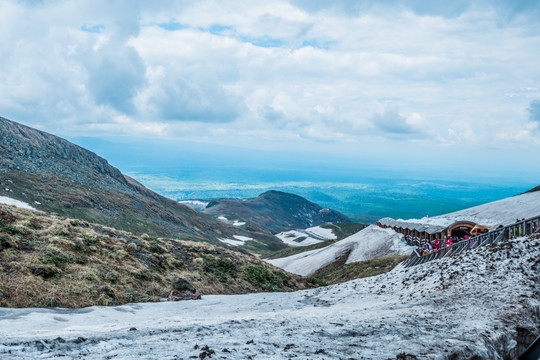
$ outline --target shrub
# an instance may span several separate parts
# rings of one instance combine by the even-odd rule
[[[128,243],[126,246],[127,250],[131,253],[135,253],[133,252],[137,251],[137,245],[134,243]]]
[[[265,268],[260,266],[248,265],[243,268],[242,272],[246,280],[255,286],[261,289],[271,291],[280,291],[283,285],[281,281],[271,272]]]
[[[75,263],[76,259],[70,254],[66,254],[59,251],[53,250],[47,250],[43,257],[40,258],[40,261],[44,264],[53,264],[57,266],[57,267],[61,267],[69,263]]]
[[[211,256],[207,256],[203,258],[205,270],[206,270],[214,274],[218,280],[222,282],[226,282],[230,277],[236,277],[238,271],[235,263],[228,259],[224,259],[216,258]]]

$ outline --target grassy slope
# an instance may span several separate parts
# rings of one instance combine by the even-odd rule
[[[0,194],[34,204],[35,200],[41,204],[34,206],[42,210],[77,219],[100,224],[140,235],[144,233],[154,237],[171,237],[175,239],[220,243],[216,238],[233,238],[233,234],[237,233],[254,238],[248,249],[260,254],[270,253],[285,247],[278,239],[267,233],[240,229],[215,221],[196,211],[182,206],[171,200],[165,199],[168,203],[162,203],[151,198],[135,193],[125,193],[81,186],[61,177],[47,174],[35,174],[17,171],[9,171],[9,181],[1,181]],[[7,186],[11,191],[4,190]]]
[[[320,285],[335,284],[340,283],[354,279],[373,276],[388,272],[401,262],[408,258],[408,256],[395,255],[392,256],[364,261],[348,264],[344,264],[339,261],[328,266],[318,271],[312,276],[310,277],[310,281]]]
[[[287,291],[305,288],[309,285],[305,280],[274,267],[248,253],[209,244],[151,237],[147,235],[137,236],[130,233],[38,211],[34,212],[0,204],[0,306],[16,307],[45,306],[80,307],[94,305],[113,305],[138,301],[155,301],[172,287],[173,283],[179,279],[186,279],[202,294],[226,294],[265,291]]]

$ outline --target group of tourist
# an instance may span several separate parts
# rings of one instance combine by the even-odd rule
[[[465,235],[462,237],[450,236],[445,239],[436,239],[432,241],[428,239],[421,239],[417,237],[413,237],[410,235],[406,235],[405,237],[408,244],[416,247],[415,251],[419,256],[423,256],[427,255],[444,247],[450,246],[461,241],[468,240],[470,235]]]

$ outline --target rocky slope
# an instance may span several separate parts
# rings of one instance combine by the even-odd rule
[[[202,212],[216,218],[223,217],[229,220],[236,220],[240,222],[245,222],[249,226],[261,228],[266,230],[274,234],[284,231],[294,229],[303,229],[326,223],[351,222],[346,216],[332,209],[323,208],[316,204],[311,202],[300,196],[288,193],[277,191],[268,191],[253,199],[229,199],[217,200],[210,202]]]
[[[254,233],[215,221],[188,207],[159,195],[123,174],[104,159],[89,151],[58,137],[8,120],[0,117],[0,194],[30,203],[38,209],[105,225],[139,234],[147,233],[152,236],[162,236],[190,240],[201,240],[220,244],[218,239],[235,235],[248,236],[255,242],[260,241],[259,246],[274,250],[286,247],[275,238],[264,232]]]
[[[0,205],[0,307],[82,307],[94,305],[115,305],[133,302],[157,301],[169,291],[177,288],[196,290],[196,294],[233,294],[264,291],[287,291],[305,288],[308,284],[304,280],[269,265],[247,252],[204,243],[152,237],[145,234],[140,236],[95,224],[41,212]]]

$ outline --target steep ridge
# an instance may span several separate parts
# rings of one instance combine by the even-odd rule
[[[37,209],[94,222],[139,234],[146,233],[153,236],[161,236],[192,240],[200,240],[218,243],[220,238],[237,235],[255,237],[269,238],[271,250],[277,250],[284,246],[267,234],[254,234],[213,220],[188,207],[166,198],[148,189],[133,179],[124,175],[104,159],[87,150],[58,137],[14,122],[0,117],[0,194],[32,204]]]
[[[351,222],[346,216],[334,210],[322,207],[298,195],[277,191],[268,191],[253,199],[244,199],[240,200],[232,199],[217,200],[210,202],[202,212],[215,217],[223,217],[247,223],[252,226],[256,226],[267,230],[274,234],[284,231],[294,229],[303,229],[329,222],[339,223],[340,222]]]

